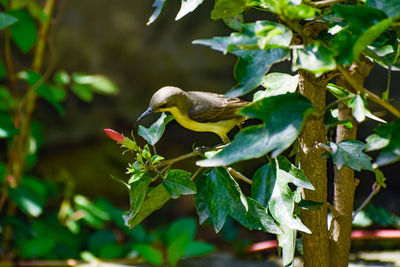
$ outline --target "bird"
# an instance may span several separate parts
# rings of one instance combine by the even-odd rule
[[[220,94],[197,91],[185,91],[177,87],[171,86],[165,86],[155,92],[151,98],[148,109],[138,118],[135,125],[143,118],[151,113],[160,112],[169,112],[180,125],[190,130],[200,132],[212,132],[218,135],[221,139],[223,143],[229,143],[230,141],[227,135],[235,126],[239,126],[247,118],[237,113],[240,109],[249,104],[249,102],[236,98],[227,98]]]

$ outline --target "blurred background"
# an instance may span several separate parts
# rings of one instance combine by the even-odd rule
[[[56,11],[56,25],[51,34],[58,69],[74,72],[98,73],[106,75],[119,87],[119,93],[114,96],[95,95],[92,102],[86,103],[70,92],[65,103],[66,116],[62,117],[46,102],[40,99],[35,117],[43,123],[44,144],[39,155],[39,161],[32,171],[36,176],[51,181],[69,178],[73,194],[81,194],[90,199],[105,198],[121,210],[129,210],[129,199],[127,190],[109,176],[126,178],[126,164],[132,160],[128,153],[122,156],[122,149],[105,135],[103,129],[111,128],[128,136],[133,129],[134,123],[140,114],[145,111],[153,92],[166,85],[177,86],[185,90],[196,90],[223,93],[235,85],[233,69],[236,59],[233,55],[225,55],[205,47],[191,44],[193,40],[229,35],[230,31],[222,21],[212,21],[209,16],[214,1],[205,1],[195,12],[178,21],[173,21],[181,3],[177,1],[169,1],[158,20],[149,26],[145,25],[153,11],[152,1],[67,0]],[[197,145],[213,145],[219,143],[219,137],[211,133],[196,133],[185,129],[173,121],[167,125],[164,135],[157,145],[157,152],[168,159],[191,151],[193,142]],[[271,238],[263,232],[248,232],[230,220],[220,235],[216,235],[210,225],[199,226],[200,239],[217,244],[220,251],[240,251],[239,246]],[[192,196],[169,201],[166,206],[149,217],[142,223],[147,230],[170,224],[180,217],[197,217]],[[397,177],[400,170],[399,163],[381,169],[387,178],[387,188],[382,190],[371,202],[376,206],[385,206],[390,213],[400,214],[400,181]],[[368,196],[375,178],[372,173],[362,172],[355,175],[361,180],[356,193],[356,207]],[[387,71],[377,65],[365,83],[366,88],[386,90]],[[250,166],[235,165],[237,169],[248,177],[252,176],[257,167],[263,164],[263,160],[253,160]],[[359,139],[364,140],[377,124],[371,120],[359,128]],[[400,76],[398,72],[392,72],[392,98],[400,99],[400,91],[398,87]],[[180,162],[175,167],[191,171],[195,169],[194,160]],[[273,67],[272,71],[290,72],[290,67],[286,62]],[[152,115],[140,122],[147,127],[157,119],[158,115]],[[400,220],[394,215],[386,227],[400,227]],[[257,18],[257,11],[246,19],[251,21]],[[61,203],[57,200],[49,205],[56,207]],[[138,143],[144,144],[144,140],[136,135]],[[369,110],[376,111],[376,107],[371,105]],[[373,223],[372,228],[383,227]]]

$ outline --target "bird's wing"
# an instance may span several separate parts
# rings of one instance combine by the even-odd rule
[[[213,102],[208,105],[194,105],[188,112],[189,117],[193,120],[199,122],[217,122],[223,120],[225,120],[242,117],[235,112],[239,111],[237,110],[250,103],[245,101],[238,98],[226,98],[221,95],[214,94]]]

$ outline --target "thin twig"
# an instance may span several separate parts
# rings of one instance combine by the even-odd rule
[[[334,221],[334,219],[335,221],[337,217],[338,219],[339,213],[334,207],[331,203],[327,202],[326,201],[326,205],[329,211],[330,209],[332,216],[332,217],[330,225],[328,232],[329,232],[329,236],[331,236],[333,231]]]
[[[327,145],[322,143],[318,143],[317,145],[319,148],[323,148],[325,150],[330,153],[332,153],[332,149],[331,147]]]
[[[336,100],[325,106],[322,110],[318,111],[318,112],[321,116],[325,114],[328,110],[342,102],[349,100],[355,97],[353,96],[355,95],[349,95],[349,96],[339,99]]]
[[[354,219],[359,212],[367,206],[373,197],[374,196],[379,192],[381,188],[381,184],[380,184],[376,182],[372,185],[372,189],[369,195],[368,196],[356,211],[353,213],[352,220],[354,220]]]
[[[388,102],[385,101],[375,94],[370,91],[366,89],[355,80],[354,79],[349,73],[346,69],[339,65],[338,64],[337,68],[342,74],[346,81],[358,92],[363,94],[372,101],[378,104],[386,109],[390,112],[397,117],[400,117],[400,111]]]
[[[252,180],[251,180],[239,172],[230,167],[225,167],[225,168],[233,177],[243,181],[249,184],[252,184]]]
[[[196,171],[190,178],[190,180],[193,180],[191,181],[195,180],[204,169],[203,167],[199,167]]]

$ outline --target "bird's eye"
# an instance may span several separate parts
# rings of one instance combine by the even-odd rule
[[[162,109],[167,107],[167,105],[165,104],[162,105],[158,108],[161,108]]]

